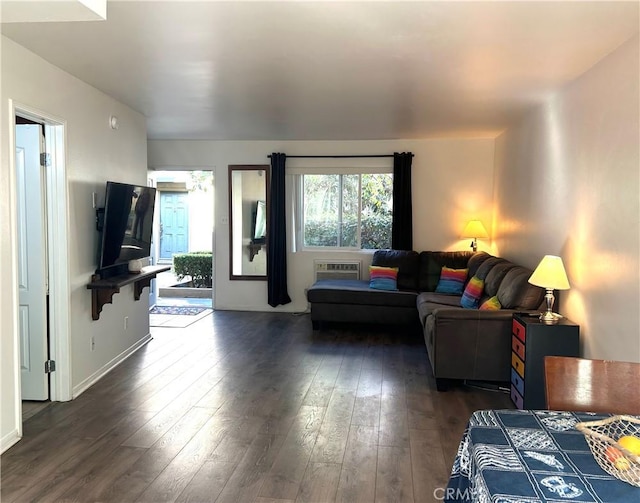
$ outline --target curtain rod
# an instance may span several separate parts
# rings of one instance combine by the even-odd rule
[[[291,155],[287,155],[287,158],[390,158],[394,157],[394,154],[379,154],[377,155]],[[266,156],[271,159],[272,155],[271,155]],[[411,157],[414,157],[414,154],[411,154]]]

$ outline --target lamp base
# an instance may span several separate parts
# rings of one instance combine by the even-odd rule
[[[539,319],[542,323],[547,324],[557,324],[559,320],[563,318],[563,316],[557,313],[555,313],[547,311],[540,314]]]
[[[553,293],[553,289],[547,288],[545,298],[547,310],[545,312],[541,313],[539,318],[542,323],[547,324],[557,324],[559,320],[562,316],[552,311],[555,299]]]

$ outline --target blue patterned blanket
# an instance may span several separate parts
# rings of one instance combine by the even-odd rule
[[[576,502],[588,502],[627,503],[640,502],[640,488],[619,480],[608,474],[597,464],[582,433],[575,429],[576,423],[601,419],[610,416],[601,414],[542,411],[498,410],[476,411],[470,419],[460,444],[448,485],[443,495],[446,502],[528,503],[569,501]]]

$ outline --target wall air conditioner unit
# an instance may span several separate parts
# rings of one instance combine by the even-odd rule
[[[314,260],[314,281],[325,279],[342,279],[359,280],[360,278],[361,261],[345,261],[323,260]]]

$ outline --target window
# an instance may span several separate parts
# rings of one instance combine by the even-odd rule
[[[303,174],[299,176],[299,192],[301,196],[301,230],[299,234],[304,248],[317,247],[324,247],[358,249],[370,249],[391,248],[392,210],[392,197],[393,177],[392,173],[341,173],[319,174]]]

